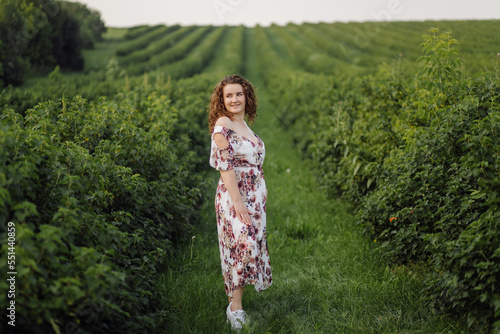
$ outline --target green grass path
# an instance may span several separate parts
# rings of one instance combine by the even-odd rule
[[[258,72],[258,58],[252,55],[253,36],[250,31],[247,40],[247,66],[245,75],[260,88],[257,93],[260,99],[259,115],[253,129],[266,143],[266,156],[264,169],[268,190],[267,229],[274,284],[267,290],[258,294],[251,285],[245,290],[244,307],[252,320],[247,332],[256,333],[460,333],[448,319],[434,315],[425,306],[418,291],[419,281],[417,277],[403,268],[387,269],[373,252],[372,243],[356,231],[354,218],[346,204],[340,200],[327,199],[316,183],[314,175],[309,165],[292,146],[290,134],[279,128],[273,113],[272,101],[274,97],[267,95]],[[203,210],[203,220],[194,233],[196,238],[177,252],[159,282],[157,292],[163,295],[163,307],[169,314],[167,321],[171,324],[173,333],[231,333],[225,317],[227,302],[222,281],[213,201],[218,174],[214,171],[209,176],[211,185]]]

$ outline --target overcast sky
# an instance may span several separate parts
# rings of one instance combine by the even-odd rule
[[[303,1],[283,0],[77,0],[89,7],[99,11],[107,26],[114,27],[127,27],[143,24],[164,24],[171,25],[175,24],[190,25],[239,25],[254,26],[258,24],[265,26],[275,23],[281,25],[291,22],[296,23],[310,22],[389,21],[489,19],[500,19],[500,0],[341,0],[307,0]]]

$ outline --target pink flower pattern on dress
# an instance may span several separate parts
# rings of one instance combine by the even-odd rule
[[[247,285],[254,285],[255,290],[260,292],[272,285],[272,275],[266,236],[266,209],[267,191],[262,166],[265,155],[265,147],[263,142],[257,135],[258,143],[256,144],[232,130],[221,126],[216,126],[213,131],[211,145],[210,165],[217,170],[234,170],[236,175],[239,190],[243,200],[251,214],[252,224],[246,225],[237,218],[232,199],[223,182],[222,176],[219,180],[215,198],[215,204],[221,263],[226,294],[232,297],[232,291]],[[216,133],[222,133],[230,144],[222,149],[217,146],[214,139]]]

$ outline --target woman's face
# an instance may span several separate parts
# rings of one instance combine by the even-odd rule
[[[228,84],[223,87],[223,91],[224,103],[227,110],[228,111],[235,114],[242,113],[244,114],[245,110],[246,101],[244,92],[243,87],[239,84]]]

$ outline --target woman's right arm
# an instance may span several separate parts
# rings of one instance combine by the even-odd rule
[[[236,175],[235,171],[231,169],[232,170],[221,170],[220,173],[225,186],[228,191],[233,203],[238,219],[245,224],[251,224],[250,212],[244,203],[241,194],[240,194]],[[225,137],[221,134],[217,133],[214,137],[215,142],[219,148],[223,149],[228,147],[229,143]]]
[[[221,171],[221,176],[223,180],[225,186],[228,191],[231,198],[233,202],[236,213],[236,215],[240,221],[247,225],[251,223],[250,213],[243,201],[238,186],[236,177],[236,173],[232,170],[228,170],[226,171]]]

